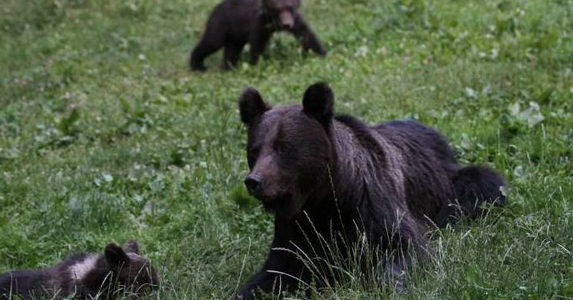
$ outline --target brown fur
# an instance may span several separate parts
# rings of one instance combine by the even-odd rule
[[[223,67],[226,69],[235,67],[246,44],[250,44],[250,63],[256,64],[260,56],[265,50],[273,34],[278,31],[288,31],[300,40],[304,51],[310,50],[324,57],[326,52],[322,45],[299,10],[301,4],[301,0],[224,0],[215,7],[207,23],[205,33],[192,52],[189,63],[192,70],[199,71],[205,70],[204,59],[222,48],[224,49],[224,62]]]
[[[369,126],[351,116],[334,116],[334,94],[326,84],[318,83],[308,88],[303,98],[303,105],[293,105],[271,108],[254,89],[246,89],[239,101],[241,119],[248,127],[247,153],[250,172],[245,181],[247,188],[251,194],[262,201],[264,207],[275,214],[275,234],[269,254],[263,267],[238,294],[237,298],[250,299],[259,292],[276,293],[279,282],[283,291],[293,291],[300,284],[293,277],[309,284],[313,273],[296,256],[317,257],[318,271],[323,277],[329,277],[326,265],[333,262],[330,251],[325,249],[324,243],[343,255],[364,237],[377,253],[387,253],[371,259],[380,262],[393,277],[399,287],[402,285],[400,277],[409,262],[409,254],[423,260],[428,253],[426,233],[435,226],[442,226],[457,219],[462,213],[468,216],[478,216],[482,202],[503,203],[504,198],[499,189],[505,184],[501,177],[492,171],[478,167],[460,167],[446,140],[436,131],[413,121],[395,121]]]
[[[15,295],[27,300],[46,297],[50,299],[61,299],[73,296],[80,299],[91,299],[99,295],[99,299],[114,299],[122,293],[142,295],[150,288],[154,289],[158,286],[159,282],[156,272],[147,259],[139,255],[139,247],[135,241],[130,241],[122,248],[113,243],[107,245],[103,254],[76,254],[69,257],[59,264],[49,268],[37,270],[21,270],[11,271],[0,275],[0,300],[15,299]],[[95,260],[79,279],[73,271],[74,266],[91,258]]]

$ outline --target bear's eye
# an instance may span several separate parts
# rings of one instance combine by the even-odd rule
[[[275,151],[280,155],[286,155],[290,151],[290,147],[285,143],[277,143],[274,148]]]
[[[256,159],[258,157],[260,152],[260,148],[258,147],[254,147],[250,149],[248,155],[252,158]]]

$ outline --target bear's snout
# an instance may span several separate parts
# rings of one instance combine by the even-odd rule
[[[279,15],[281,26],[286,29],[293,29],[294,27],[294,22],[295,24],[293,13],[288,10],[282,10]]]
[[[261,179],[257,176],[251,174],[246,177],[244,183],[248,191],[252,196],[256,197],[261,195]]]

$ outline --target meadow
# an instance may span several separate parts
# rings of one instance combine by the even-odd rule
[[[261,265],[272,237],[272,219],[246,191],[242,183],[248,171],[245,152],[246,132],[239,119],[236,99],[243,88],[254,85],[272,104],[300,103],[305,88],[316,81],[327,81],[336,93],[336,110],[372,123],[412,117],[442,131],[452,143],[462,164],[481,164],[499,171],[509,181],[507,208],[493,209],[483,218],[433,232],[434,258],[423,268],[408,274],[407,289],[401,295],[374,282],[365,283],[356,275],[334,287],[312,295],[316,299],[573,299],[573,2],[566,0],[440,0],[303,0],[303,12],[329,52],[325,59],[301,52],[297,41],[287,34],[276,35],[263,59],[255,67],[247,64],[247,52],[235,71],[221,71],[221,52],[207,60],[208,71],[200,74],[187,71],[188,55],[202,33],[209,12],[219,0],[1,0],[0,5],[0,273],[11,269],[46,267],[75,251],[102,251],[107,242],[137,238],[145,255],[157,266],[164,285],[151,299],[228,299]]]

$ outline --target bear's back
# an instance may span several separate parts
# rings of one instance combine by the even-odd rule
[[[457,171],[457,161],[453,150],[443,135],[437,131],[422,124],[414,120],[397,120],[379,124],[373,127],[374,130],[381,134],[386,138],[389,138],[395,141],[396,146],[407,145],[407,147],[402,147],[405,155],[413,156],[422,153],[432,157],[438,163],[448,171],[454,172]]]
[[[414,120],[399,120],[378,124],[371,128],[387,141],[400,150],[404,162],[403,167],[404,185],[407,203],[410,209],[418,219],[427,222],[427,218],[435,222],[439,211],[448,204],[453,195],[452,179],[459,168],[454,152],[444,137],[437,131],[425,126]]]
[[[44,286],[48,280],[48,272],[45,270],[15,270],[0,275],[0,300],[9,299],[11,294],[13,300],[15,295],[20,295],[25,299],[29,299],[37,297],[45,296],[47,291],[44,290]]]

